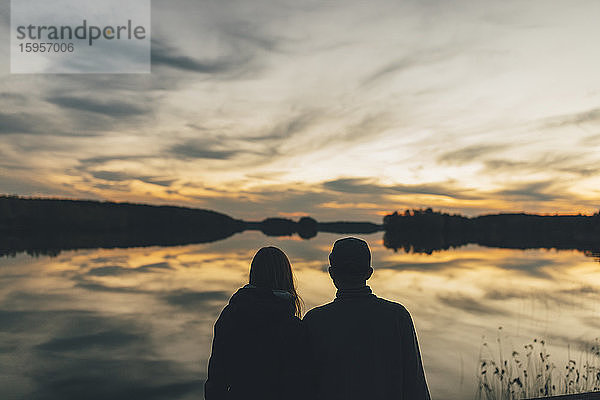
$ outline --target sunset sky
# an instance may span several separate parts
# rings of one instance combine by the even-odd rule
[[[152,0],[152,74],[17,75],[9,73],[9,0],[0,0],[0,193],[182,205],[216,210],[240,218],[311,215],[321,220],[348,219],[378,221],[386,213],[407,208],[426,207],[471,215],[493,212],[594,213],[600,206],[600,1],[386,1]]]

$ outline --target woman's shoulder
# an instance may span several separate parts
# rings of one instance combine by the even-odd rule
[[[291,315],[283,321],[282,326],[287,332],[301,333],[305,330],[305,326],[303,321],[295,315]]]
[[[288,318],[279,325],[279,336],[284,338],[284,342],[288,344],[292,343],[296,343],[296,344],[305,342],[306,338],[306,329],[304,324],[297,316],[291,316]]]
[[[231,304],[227,304],[221,311],[216,321],[215,325],[221,325],[226,324],[231,320],[232,316],[232,308]]]

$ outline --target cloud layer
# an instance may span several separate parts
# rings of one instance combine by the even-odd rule
[[[409,207],[431,207],[471,214],[494,211],[591,212],[597,207],[599,145],[600,56],[587,38],[600,34],[592,17],[600,6],[594,1],[582,1],[577,8],[559,4],[506,2],[487,7],[472,1],[459,1],[451,7],[445,2],[396,2],[381,0],[368,7],[356,0],[337,4],[256,1],[251,8],[242,1],[215,2],[153,1],[152,73],[148,75],[9,75],[6,57],[0,78],[0,192],[8,193],[168,203],[213,208],[244,218],[276,213],[306,213],[325,218],[365,218],[376,221],[381,213]],[[8,31],[8,20],[2,20],[1,29]],[[0,52],[7,53],[7,43],[1,43]],[[8,0],[1,0],[0,7],[8,8]]]

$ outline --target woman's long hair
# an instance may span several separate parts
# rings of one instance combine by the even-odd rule
[[[249,283],[255,286],[275,290],[281,290],[289,292],[293,296],[294,306],[294,314],[301,318],[302,308],[302,301],[295,288],[295,281],[289,259],[283,251],[276,247],[268,246],[260,249],[255,255],[251,264],[249,279]]]

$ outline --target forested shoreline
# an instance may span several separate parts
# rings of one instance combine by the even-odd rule
[[[593,253],[600,251],[600,215],[597,213],[591,216],[581,215],[541,215],[520,213],[506,214],[492,214],[473,217],[437,212],[430,209],[424,210],[406,210],[402,215],[397,212],[384,217],[384,245],[395,250],[402,249],[407,252],[424,253],[431,253],[438,250],[445,250],[471,244],[477,244],[482,246],[518,249],[545,248],[550,249],[569,249]]]
[[[384,246],[396,251],[400,250],[410,253],[430,253],[471,244],[515,249],[546,248],[578,250],[597,257],[600,252],[600,215],[575,215],[493,214],[474,217],[438,212],[431,209],[407,210],[402,213],[395,212],[384,217],[383,223],[339,221],[335,222],[319,222],[307,215],[296,221],[285,218],[267,218],[261,221],[243,221],[215,211],[183,207],[79,200],[28,198],[13,196],[0,196],[0,256],[13,255],[24,252],[34,255],[56,255],[62,250],[85,248],[101,248],[181,245],[217,241],[247,230],[258,230],[269,236],[290,236],[296,234],[307,240],[322,232],[345,234],[367,234],[384,231]]]

